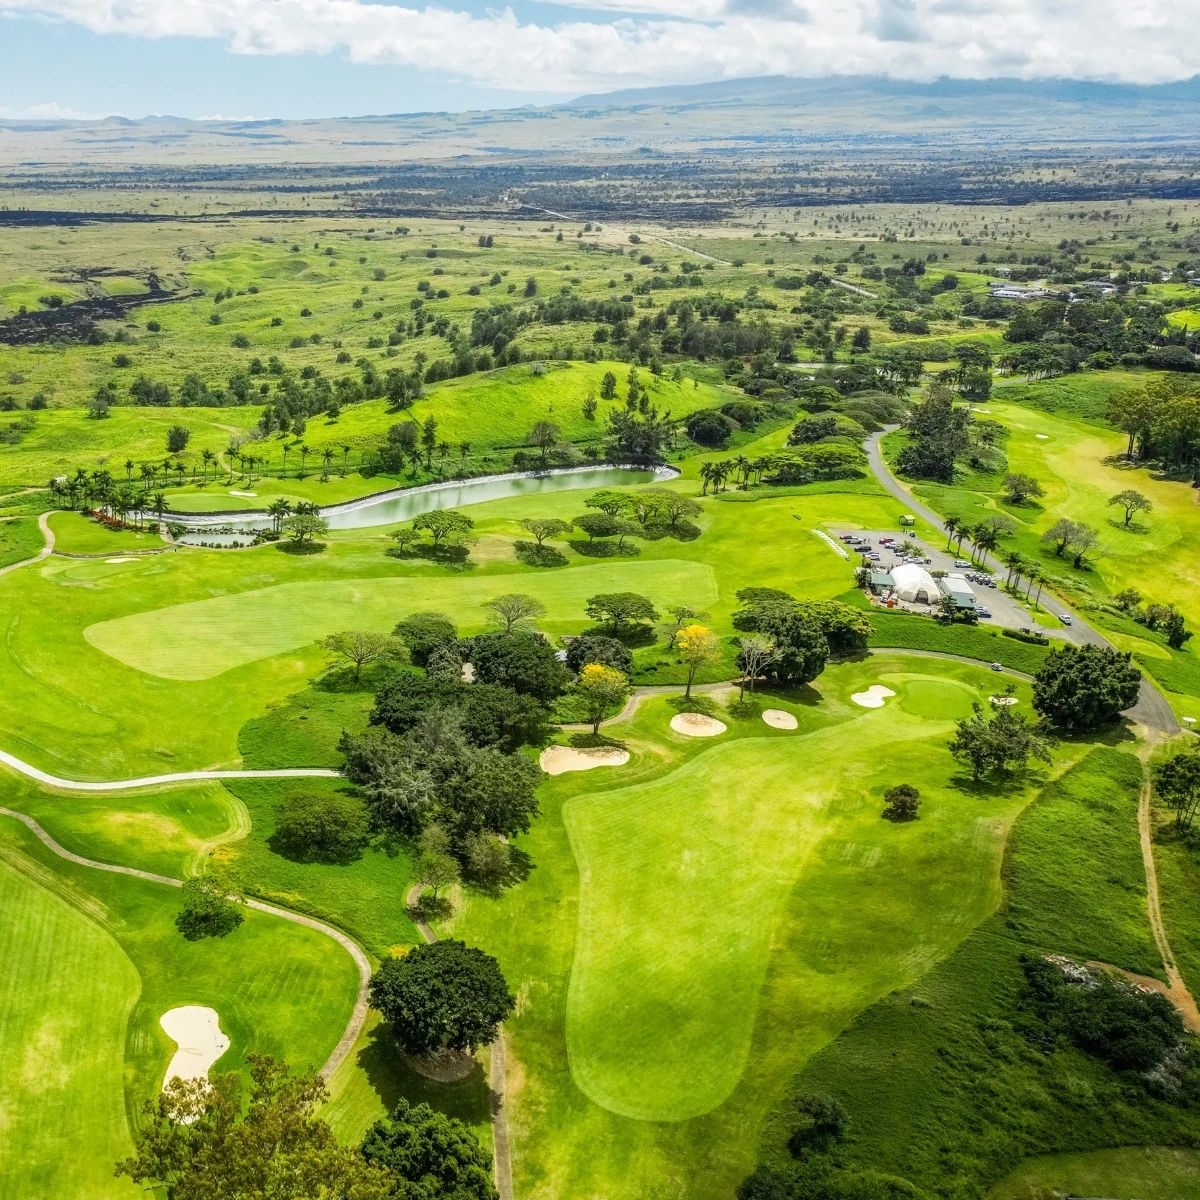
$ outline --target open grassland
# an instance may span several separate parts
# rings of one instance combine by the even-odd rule
[[[1101,1196],[1114,1200],[1182,1200],[1200,1192],[1200,1153],[1194,1150],[1150,1146],[1054,1155],[1026,1162],[988,1193],[988,1200],[1051,1200],[1058,1195]]]
[[[1085,751],[1072,746],[1050,771],[986,796],[965,788],[943,746],[953,719],[996,688],[996,677],[977,668],[884,655],[829,668],[812,691],[760,701],[789,709],[800,721],[797,733],[770,732],[756,714],[742,720],[720,711],[729,733],[701,745],[668,732],[671,704],[648,700],[626,724],[609,728],[634,754],[627,768],[552,779],[543,790],[543,819],[521,843],[538,865],[528,881],[493,904],[470,896],[449,930],[496,953],[511,977],[523,979],[519,1012],[508,1026],[517,1079],[511,1105],[518,1192],[533,1197],[568,1195],[725,1197],[749,1166],[758,1134],[792,1073],[871,1003],[924,974],[1000,903],[1000,857],[1009,822],[1052,776]],[[919,782],[926,803],[920,822],[899,828],[879,819],[882,790],[907,778]],[[898,693],[879,711],[860,709],[848,697],[879,680]],[[886,742],[887,756],[865,752]]]
[[[126,1101],[136,1107],[159,1088],[174,1046],[157,1025],[163,1012],[183,1004],[214,1007],[232,1044],[219,1069],[240,1070],[248,1053],[269,1053],[303,1066],[318,1067],[333,1048],[350,1014],[357,987],[357,971],[343,949],[324,935],[265,914],[247,912],[245,922],[226,938],[187,942],[174,927],[180,893],[159,884],[79,866],[54,855],[14,820],[1,818],[0,845],[7,877],[19,870],[29,887],[52,894],[54,912],[71,911],[64,937],[95,961],[94,971],[71,962],[71,976],[83,970],[86,988],[96,992],[83,1011],[98,1023],[83,1036],[66,1037],[78,1017],[77,990],[65,976],[45,964],[45,943],[38,944],[38,923],[15,925],[13,958],[36,985],[32,1005],[20,986],[6,987],[1,1001],[7,1061],[29,1061],[27,1072],[8,1076],[4,1106],[40,1131],[22,1144],[32,1176],[66,1169],[82,1180],[108,1175],[113,1165],[114,1139],[124,1137]],[[73,1100],[94,1105],[94,1119],[111,1132],[97,1139],[78,1135],[78,1116],[57,1120],[71,1087],[85,1090]],[[29,1194],[7,1190],[19,1180],[8,1157],[0,1168],[0,1194]],[[5,803],[20,809],[33,789],[18,785],[6,788]],[[91,850],[86,825],[71,832],[67,848]],[[101,1195],[133,1194],[113,1187]],[[52,907],[48,900],[36,901],[44,912]],[[179,844],[174,853],[187,855],[189,847]]]
[[[60,511],[48,516],[48,523],[54,535],[56,552],[66,555],[101,556],[107,554],[118,555],[131,551],[161,551],[165,549],[163,539],[156,533],[130,528],[111,528],[95,520],[74,512]]]
[[[1189,1144],[1194,1137],[1194,1115],[1129,1088],[1098,1061],[1071,1049],[1034,1047],[1021,1035],[1015,1004],[1022,980],[1019,953],[1060,953],[1145,971],[1158,962],[1148,923],[1135,814],[1141,772],[1137,758],[1121,749],[1097,748],[1050,787],[1020,819],[1010,840],[1003,871],[1006,899],[999,912],[919,982],[873,1005],[796,1077],[795,1090],[827,1092],[846,1104],[853,1126],[848,1158],[907,1179],[934,1197],[973,1195],[1006,1177],[1019,1157],[1138,1145]],[[767,1151],[782,1156],[789,1124],[782,1109],[766,1140]],[[1187,1168],[1188,1189],[1170,1195],[1192,1195],[1200,1176]],[[1000,1190],[1005,1199],[1030,1193]],[[1040,1178],[1041,1163],[1034,1163],[1029,1175]]]

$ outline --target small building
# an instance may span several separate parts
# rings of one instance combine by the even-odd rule
[[[915,526],[915,517],[910,514],[902,514],[899,519],[899,525],[906,528]]]
[[[973,609],[977,606],[973,590],[965,577],[959,574],[949,574],[941,579],[940,584],[942,594],[949,597],[958,609]]]
[[[879,570],[871,570],[869,576],[869,585],[873,593],[881,597],[894,589],[894,583],[891,573]]]

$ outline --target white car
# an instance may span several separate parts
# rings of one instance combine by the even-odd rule
[[[954,567],[961,569],[968,568],[972,565],[968,561],[959,559],[954,562]]]
[[[1059,615],[1060,621],[1065,625],[1070,626],[1072,623],[1072,619],[1071,615],[1064,613]]]

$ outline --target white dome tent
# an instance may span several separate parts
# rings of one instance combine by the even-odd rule
[[[916,564],[905,563],[897,566],[891,571],[892,582],[895,594],[902,601],[912,603],[924,603],[931,606],[939,603],[941,593],[935,580],[925,568]]]

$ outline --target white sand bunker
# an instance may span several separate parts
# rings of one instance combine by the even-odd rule
[[[792,714],[784,710],[769,709],[762,712],[762,719],[770,727],[783,730],[795,730],[798,726],[797,718]]]
[[[885,686],[876,684],[869,687],[866,691],[852,694],[851,700],[860,706],[868,708],[879,708],[883,706],[886,699],[895,696],[895,692]]]
[[[257,498],[257,493],[253,491],[237,490],[230,490],[228,494],[235,497],[253,498]]]
[[[1039,440],[1050,440],[1049,436],[1042,433],[1035,434],[1035,438]]]
[[[989,700],[992,705],[1003,706],[1008,706],[1018,704],[1018,698],[1010,695],[1002,696],[990,696]]]
[[[105,559],[106,564],[123,564],[137,561],[136,557],[114,557]]]
[[[679,713],[671,719],[670,724],[671,729],[686,736],[697,737],[707,737],[716,736],[726,732],[727,726],[720,721],[700,713]]]
[[[543,771],[552,776],[569,772],[593,769],[599,767],[624,765],[630,760],[629,751],[615,747],[602,747],[582,749],[560,745],[547,747],[540,756],[539,763]]]
[[[167,1069],[163,1087],[176,1077],[185,1080],[207,1079],[209,1068],[229,1049],[229,1039],[220,1029],[218,1014],[210,1007],[190,1005],[169,1010],[161,1017],[160,1024],[166,1034],[177,1043],[177,1049]]]

